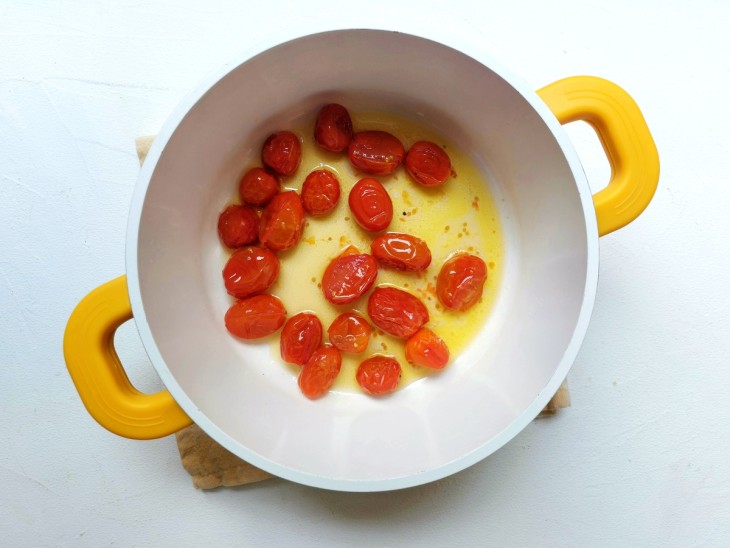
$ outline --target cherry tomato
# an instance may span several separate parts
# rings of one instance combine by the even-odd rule
[[[328,392],[339,372],[341,368],[341,355],[338,349],[328,346],[321,346],[313,352],[309,359],[302,368],[298,380],[298,384],[303,394],[310,399],[315,399],[324,395]]]
[[[340,315],[334,320],[328,329],[329,340],[333,346],[342,352],[355,353],[362,353],[367,347],[372,329],[363,317],[356,313],[348,312]]]
[[[387,175],[393,173],[402,162],[405,155],[405,150],[399,139],[389,133],[382,131],[362,131],[354,134],[348,148],[349,159],[353,166],[369,174],[378,175]]]
[[[436,292],[441,303],[448,309],[463,311],[468,309],[478,302],[482,295],[484,285],[487,279],[487,266],[481,258],[465,253],[460,253],[448,259],[441,268],[437,280]]]
[[[388,193],[380,182],[371,178],[364,178],[357,182],[351,189],[348,201],[350,209],[359,225],[369,231],[380,231],[388,227],[393,217],[393,208],[391,199]]]
[[[300,196],[294,191],[286,191],[276,195],[266,207],[262,213],[259,230],[259,239],[261,244],[272,250],[279,251],[288,249],[296,245],[301,237],[304,227],[304,212]]]
[[[306,178],[301,189],[301,197],[305,211],[312,215],[322,215],[327,213],[336,206],[340,196],[340,185],[335,175],[330,171],[323,169],[319,169],[311,172]]]
[[[406,339],[415,334],[423,325],[429,321],[429,313],[424,304],[416,297],[409,293],[394,287],[377,287],[369,297],[368,306],[368,313],[373,323],[384,331],[394,336]]]
[[[425,141],[420,141],[411,146],[406,156],[405,162],[406,170],[415,181],[425,186],[438,186],[443,184],[451,173],[451,165],[450,158],[443,149],[434,143]]]
[[[249,205],[257,207],[264,207],[279,191],[280,187],[278,179],[272,174],[260,167],[255,167],[246,172],[241,179],[239,183],[239,195],[242,202]]]
[[[395,359],[386,356],[376,355],[363,361],[359,366],[356,373],[356,380],[364,392],[375,396],[387,394],[395,391],[399,382],[401,374],[401,366]]]
[[[236,302],[230,307],[225,316],[225,325],[229,332],[235,336],[244,339],[255,339],[267,336],[275,332],[284,324],[286,317],[286,311],[281,301],[268,293],[247,298]]]
[[[399,270],[418,272],[425,270],[431,262],[431,253],[425,241],[409,234],[393,233],[387,233],[373,240],[371,247],[371,253],[382,266]]]
[[[289,131],[281,131],[269,136],[265,142],[262,151],[262,159],[263,163],[279,175],[286,176],[293,174],[299,166],[301,159],[301,145],[298,137],[293,133]]]
[[[321,323],[317,316],[311,313],[302,312],[289,318],[283,328],[280,339],[280,351],[282,359],[286,362],[300,365],[304,365],[315,350],[321,345],[323,328]]]
[[[330,303],[338,305],[353,302],[370,289],[377,277],[377,263],[371,255],[365,254],[353,254],[346,251],[331,261],[324,273],[322,280],[322,289],[325,297]]]
[[[349,114],[346,108],[338,104],[333,104],[327,105],[320,110],[315,127],[314,134],[315,141],[318,145],[326,150],[334,152],[341,152],[348,148],[353,134],[352,122]]]
[[[449,358],[449,351],[445,342],[432,331],[430,329],[423,327],[416,332],[413,336],[408,339],[405,346],[405,355],[408,362],[412,364],[432,369],[440,370],[444,368],[448,362]]]
[[[258,236],[258,230],[259,220],[258,213],[252,208],[242,205],[230,205],[220,214],[217,227],[220,238],[227,247],[234,249],[242,247],[255,242]]]
[[[236,251],[229,259],[224,268],[222,273],[226,290],[233,296],[240,299],[267,290],[278,277],[280,266],[279,260],[274,253],[267,249],[255,246],[249,246]]]

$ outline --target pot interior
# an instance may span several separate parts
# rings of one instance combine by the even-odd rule
[[[171,136],[149,160],[157,163],[139,183],[143,195],[128,250],[136,259],[135,283],[130,285],[138,326],[163,381],[192,419],[235,454],[278,475],[304,483],[337,489],[372,490],[408,486],[445,476],[483,458],[514,436],[544,405],[567,372],[583,334],[595,288],[596,236],[587,230],[594,222],[588,188],[556,136],[556,124],[534,108],[536,97],[522,93],[502,76],[464,53],[422,38],[386,31],[348,30],[312,35],[273,47],[235,67],[205,92],[187,113],[173,116]],[[485,173],[491,192],[500,203],[505,243],[504,274],[497,303],[476,339],[440,376],[416,382],[384,400],[351,393],[332,393],[314,403],[302,397],[290,371],[279,365],[269,343],[241,343],[226,333],[222,318],[231,302],[222,285],[220,271],[224,252],[216,234],[217,215],[229,201],[242,168],[258,158],[261,143],[272,130],[303,125],[327,102],[339,102],[353,108],[397,113],[432,126],[462,149]]]

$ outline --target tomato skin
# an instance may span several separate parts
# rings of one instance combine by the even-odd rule
[[[222,274],[227,292],[231,295],[239,299],[267,290],[277,279],[280,269],[280,264],[276,255],[266,248],[255,246],[248,246],[234,252],[225,265]]]
[[[264,164],[270,168],[276,173],[283,176],[288,176],[293,174],[299,166],[301,159],[301,144],[298,137],[292,132],[288,131],[280,131],[269,136],[264,143],[262,150],[262,160]]]
[[[377,264],[374,258],[368,254],[353,253],[346,251],[329,263],[322,278],[322,290],[325,297],[330,303],[337,305],[351,303],[368,291],[373,284],[377,276]]]
[[[296,245],[300,240],[304,227],[305,222],[303,205],[299,196],[295,191],[286,191],[276,195],[266,207],[262,214],[259,229],[259,240],[262,245],[275,251],[283,251]]]
[[[432,369],[439,370],[443,369],[447,364],[449,360],[449,352],[448,347],[444,341],[428,328],[423,327],[416,332],[413,336],[408,339],[405,346],[405,355],[408,362],[412,364]]]
[[[255,242],[258,237],[258,232],[259,218],[258,213],[254,209],[244,205],[230,205],[219,216],[217,227],[219,237],[226,246],[232,249],[236,249]]]
[[[353,166],[368,174],[377,175],[387,175],[393,173],[402,162],[405,155],[405,150],[399,139],[391,134],[383,131],[362,131],[354,134],[348,148],[349,159]]]
[[[341,152],[347,149],[353,135],[353,128],[351,119],[349,113],[345,107],[335,103],[324,106],[319,112],[314,131],[314,137],[317,144],[324,149],[333,152]]]
[[[373,323],[387,333],[397,337],[407,339],[414,335],[423,325],[429,321],[429,314],[427,308],[417,297],[405,291],[392,287],[377,287],[370,295],[368,303],[368,313]]]
[[[303,394],[310,399],[316,399],[326,394],[329,390],[340,371],[341,367],[341,355],[338,349],[329,346],[321,346],[314,351],[302,368],[298,380],[298,384]]]
[[[279,193],[280,187],[279,182],[275,175],[260,167],[254,167],[245,173],[242,177],[239,183],[239,195],[242,202],[255,207],[262,207],[269,203],[274,196]]]
[[[291,317],[285,322],[280,338],[280,349],[281,357],[285,362],[303,366],[315,350],[321,345],[323,329],[320,321],[316,315],[312,313],[301,312]]]
[[[334,320],[328,329],[328,335],[330,343],[336,348],[342,352],[353,353],[361,353],[366,350],[371,333],[371,329],[368,323],[363,317],[356,313],[348,312],[340,315]]]
[[[356,379],[362,390],[368,394],[376,396],[388,394],[396,390],[401,374],[401,367],[397,360],[390,357],[380,355],[376,355],[363,361],[359,366],[356,373]]]
[[[235,336],[244,339],[258,339],[269,335],[275,332],[284,324],[286,317],[286,311],[281,301],[277,298],[268,294],[263,294],[240,300],[233,304],[225,314],[225,325],[229,332]]]
[[[434,143],[426,141],[419,141],[411,146],[406,156],[405,161],[406,170],[415,181],[425,186],[441,186],[451,174],[451,162],[449,156],[441,147]]]
[[[468,309],[478,302],[482,295],[484,285],[487,279],[487,268],[485,262],[479,257],[465,253],[459,253],[448,259],[441,268],[437,280],[436,292],[440,302],[445,307],[452,310],[463,311]]]
[[[371,247],[371,252],[381,266],[398,270],[417,272],[425,270],[431,263],[431,253],[426,242],[412,235],[400,233],[387,233],[373,240]]]
[[[338,179],[331,171],[324,169],[313,170],[306,178],[301,189],[301,197],[305,211],[311,215],[324,215],[333,209],[338,203],[340,196],[340,185]]]
[[[359,225],[363,228],[370,231],[381,231],[388,227],[393,218],[393,206],[389,194],[380,182],[371,178],[364,178],[357,182],[350,191],[348,201],[350,209]]]

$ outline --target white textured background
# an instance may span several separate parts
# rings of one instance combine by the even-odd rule
[[[720,1],[648,1],[416,2],[309,2],[278,0],[258,3],[213,1],[155,2],[0,2],[0,528],[3,545],[279,545],[283,544],[573,546],[730,546],[730,249],[729,110],[730,70],[729,3]],[[569,377],[574,406],[553,419],[535,422],[505,448],[465,472],[423,487],[387,494],[347,494],[320,491],[276,480],[248,487],[208,492],[195,491],[180,464],[173,438],[137,443],[103,431],[86,413],[66,372],[61,349],[63,329],[73,306],[92,288],[124,272],[126,216],[138,168],[133,145],[136,135],[154,133],[182,96],[210,70],[272,33],[317,20],[350,26],[418,20],[425,31],[437,25],[484,44],[496,58],[537,87],[571,74],[597,74],[623,85],[639,103],[654,134],[663,164],[660,186],[652,205],[634,224],[601,240],[601,275],[595,311],[583,348]],[[139,388],[152,390],[159,384],[130,322],[118,334],[118,350]],[[569,128],[596,189],[607,177],[606,163],[586,127]]]

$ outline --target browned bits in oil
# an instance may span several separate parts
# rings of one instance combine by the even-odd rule
[[[411,210],[410,214],[413,215],[417,214],[418,210],[418,208],[416,207]]]
[[[490,261],[488,264],[488,266],[490,269],[494,269],[495,268],[495,264],[494,261]]]
[[[330,235],[327,239],[327,241],[332,241],[332,237]]]
[[[349,216],[345,216],[344,219],[345,221],[349,221],[350,219],[350,217]]]
[[[320,290],[322,286],[321,283],[317,283],[317,286]]]
[[[452,178],[456,178],[458,177],[457,173],[453,168],[451,171],[451,176]]]
[[[407,220],[402,217],[397,218],[400,220],[398,221],[404,222]]]
[[[474,246],[468,246],[467,250],[471,252],[474,252]]]
[[[316,277],[312,277],[311,280],[312,283],[316,283]]]
[[[387,351],[388,348],[386,343],[385,342],[381,342],[381,348],[385,351]]]
[[[446,233],[449,232],[450,228],[450,225],[446,225],[444,228],[444,232]]]
[[[310,245],[315,245],[316,243],[315,237],[311,236],[310,237],[304,238],[303,241]]]
[[[408,192],[404,190],[401,195],[402,199],[406,206],[412,206],[412,204],[410,200],[410,196]]]
[[[340,245],[343,246],[347,243],[347,238],[343,235],[341,235],[339,241]]]
[[[460,238],[462,237],[462,233],[461,232],[457,234],[457,237]]]

